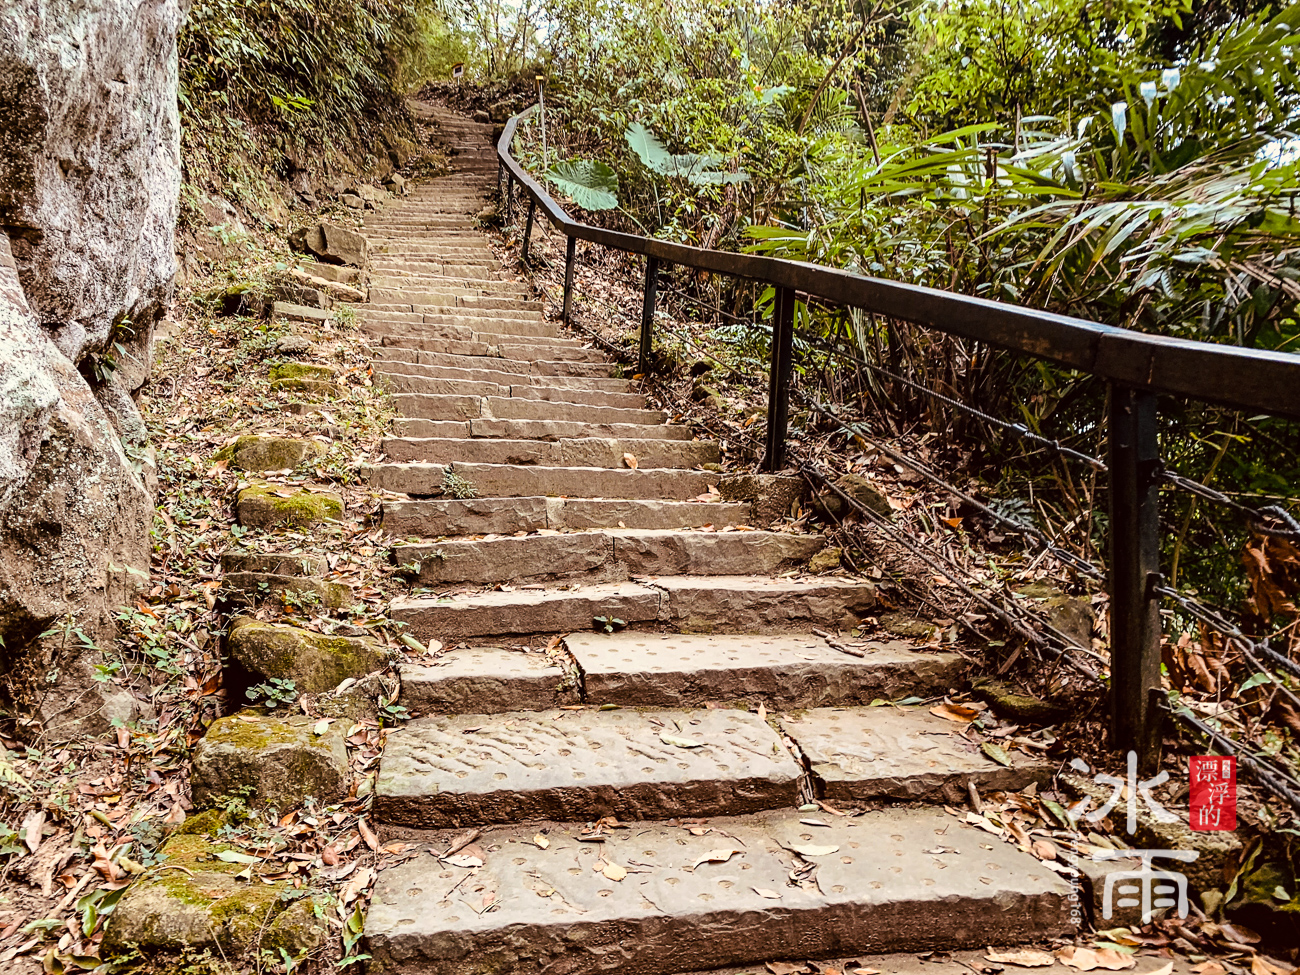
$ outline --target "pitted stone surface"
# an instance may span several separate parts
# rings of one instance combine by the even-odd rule
[[[822,536],[760,531],[742,532],[689,532],[630,529],[614,533],[614,556],[633,575],[704,575],[721,574],[730,575],[770,573],[786,564],[804,562],[826,545]]]
[[[534,818],[592,821],[611,814],[623,821],[661,817],[735,814],[788,805],[797,801],[801,770],[773,730],[756,715],[740,711],[717,709],[701,711],[580,710],[424,717],[413,721],[389,735],[376,786],[376,812],[385,822],[417,828],[512,822]],[[695,745],[687,746],[663,741],[664,736]]]
[[[582,670],[586,700],[592,704],[610,703],[628,706],[696,706],[712,701],[761,701],[771,708],[866,704],[875,699],[943,689],[958,677],[963,661],[954,653],[921,653],[902,642],[861,644],[864,657],[858,659],[829,647],[823,639],[809,633],[774,636],[665,634],[637,632],[606,634],[590,632],[568,634],[564,643]]]
[[[385,531],[402,536],[420,536],[428,538],[452,535],[484,534],[496,532],[535,531],[548,527],[547,499],[542,497],[502,499],[447,499],[432,501],[389,502],[384,505],[383,524]]]
[[[660,592],[633,582],[583,585],[577,590],[524,590],[490,592],[452,598],[402,597],[393,600],[390,607],[391,618],[411,626],[416,635],[440,639],[459,637],[517,633],[554,633],[591,628],[594,616],[611,616],[633,623],[654,621],[659,614]]]
[[[1014,768],[1003,767],[983,755],[978,744],[961,736],[962,726],[931,715],[925,710],[879,706],[873,708],[817,709],[778,718],[782,728],[797,743],[810,764],[819,794],[828,799],[868,799],[885,797],[910,800],[963,801],[970,781],[981,790],[1019,790],[1031,782],[1046,783],[1057,769],[1053,763],[1011,751]]]
[[[659,619],[684,632],[776,632],[810,627],[856,627],[859,617],[875,606],[875,589],[870,583],[821,577],[805,579],[773,579],[751,576],[714,576],[703,579],[693,576],[657,577],[653,584],[664,591],[664,602]]]
[[[575,533],[492,538],[480,540],[454,540],[434,543],[395,546],[394,554],[398,564],[420,563],[419,580],[426,585],[456,582],[485,583],[514,580],[538,580],[608,573],[612,568],[614,545],[609,535],[603,532]]]
[[[430,663],[407,663],[400,667],[402,702],[415,718],[434,713],[476,713],[512,710],[542,711],[577,700],[576,689],[566,683],[566,674],[544,653],[527,653],[491,647],[474,647],[449,651]]]
[[[579,842],[579,827],[551,827],[546,850],[533,844],[534,829],[492,831],[478,841],[486,856],[483,868],[468,871],[421,856],[381,873],[364,929],[375,969],[381,972],[418,972],[422,975],[538,975],[561,972],[567,975],[666,975],[775,960],[880,952],[950,949],[1071,935],[1068,885],[1033,858],[939,811],[888,809],[845,820],[827,815],[828,828],[800,824],[801,813],[783,812],[712,821],[699,837],[687,828],[650,823],[609,832],[602,843]],[[809,863],[816,865],[815,886],[792,886],[790,871]],[[802,859],[788,847],[807,844],[839,847],[834,854]],[[696,863],[712,850],[729,847],[740,850],[724,863]],[[628,876],[616,883],[599,871],[602,860],[626,868]]]

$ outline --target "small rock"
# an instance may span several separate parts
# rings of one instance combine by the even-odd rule
[[[401,175],[397,173],[392,173],[385,181],[385,187],[392,193],[396,195],[404,195],[408,192],[406,179]]]
[[[357,194],[344,192],[340,198],[340,202],[348,208],[360,210],[365,208],[366,204],[364,199]]]
[[[808,572],[814,574],[828,573],[841,567],[842,557],[842,549],[838,547],[827,547],[818,552],[809,560],[807,568]]]
[[[312,348],[312,344],[306,339],[300,336],[294,335],[290,335],[281,338],[277,343],[275,348],[277,352],[284,354],[303,354],[309,352]]]
[[[221,294],[221,315],[226,316],[237,316],[261,318],[266,316],[271,305],[265,297],[256,293],[247,285],[233,285]]]
[[[492,117],[489,111],[480,109],[473,112],[472,117],[473,121],[485,124],[492,122]]]
[[[361,269],[320,263],[313,261],[304,261],[303,266],[303,272],[311,277],[335,283],[354,286],[359,285],[361,281]]]
[[[297,362],[289,361],[274,364],[270,370],[269,377],[273,389],[297,390],[305,392],[331,393],[338,391],[334,370],[328,367]]]
[[[1027,694],[1019,693],[1010,685],[1005,682],[991,679],[982,679],[975,682],[974,687],[976,693],[985,699],[999,716],[1018,721],[1026,721],[1041,724],[1055,723],[1067,716],[1068,710],[1063,707]]]
[[[257,682],[273,678],[293,680],[299,693],[319,694],[332,691],[347,678],[358,678],[386,667],[386,652],[369,639],[324,635],[289,625],[265,623],[251,620],[239,620],[233,625],[228,641],[229,656]]]
[[[221,449],[215,456],[215,460],[227,460],[231,469],[246,471],[274,471],[296,468],[306,460],[322,456],[326,451],[323,445],[315,441],[272,437],[242,436],[233,443]]]
[[[220,805],[225,798],[247,794],[249,804],[258,808],[272,806],[281,811],[298,808],[309,795],[324,805],[344,797],[349,770],[343,729],[332,724],[316,735],[317,723],[309,717],[298,715],[282,717],[246,711],[216,720],[194,750],[191,789],[194,803],[200,807]]]
[[[246,527],[269,528],[284,525],[295,528],[310,528],[327,521],[337,521],[342,519],[342,499],[338,494],[331,492],[312,492],[305,489],[295,490],[274,484],[263,483],[250,486],[239,493],[236,505],[236,513],[239,523]]]
[[[892,518],[893,513],[886,496],[871,480],[858,474],[848,473],[837,479],[833,484],[857,503],[883,517]],[[845,518],[854,513],[851,507],[837,494],[829,489],[817,499],[816,508],[824,518],[835,519]]]
[[[697,378],[702,376],[710,372],[714,369],[714,364],[711,360],[703,359],[698,359],[691,364],[689,371],[690,375]]]
[[[724,501],[750,502],[754,511],[754,526],[766,527],[789,514],[794,503],[803,497],[805,486],[803,478],[790,475],[762,474],[747,474],[724,477],[719,486],[720,497]]]
[[[272,293],[275,302],[326,310],[332,306],[332,298],[323,290],[313,286],[308,282],[296,280],[280,280],[273,286]]]
[[[311,603],[330,610],[352,605],[354,601],[351,588],[344,584],[295,575],[253,572],[232,572],[226,574],[221,583],[229,601],[238,604],[255,604],[274,597],[284,603]]]
[[[480,224],[484,226],[493,226],[500,223],[502,216],[500,210],[494,205],[489,204],[480,209],[475,216],[475,220]]]
[[[889,632],[898,636],[913,638],[927,638],[935,632],[936,628],[935,624],[914,618],[912,615],[904,613],[888,613],[880,616],[879,621],[880,625]]]
[[[1045,615],[1052,626],[1064,634],[1079,646],[1090,647],[1094,616],[1090,602],[1086,599],[1070,596],[1051,586],[1040,583],[1032,583],[1015,589],[1018,594],[1032,599],[1039,610]]]

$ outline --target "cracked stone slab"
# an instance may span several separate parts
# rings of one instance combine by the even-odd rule
[[[901,641],[859,644],[863,657],[857,658],[835,650],[814,634],[796,634],[772,636],[664,634],[641,632],[606,634],[590,632],[569,634],[564,642],[583,672],[584,690],[588,703],[667,707],[699,705],[707,701],[761,701],[771,708],[817,707],[827,705],[869,704],[873,700],[948,688],[963,666],[960,656],[952,653],[922,653]]]
[[[565,632],[591,628],[595,617],[611,616],[629,623],[652,622],[658,617],[661,594],[656,590],[633,582],[587,585],[571,590],[533,590],[497,591],[445,598],[423,597],[398,597],[390,605],[390,618],[410,625],[417,637],[444,640],[456,637]]]
[[[609,832],[601,843],[581,842],[579,827],[551,827],[543,850],[533,841],[536,829],[492,831],[477,842],[485,854],[482,868],[464,869],[421,856],[381,872],[364,928],[374,972],[430,975],[539,975],[543,973],[661,975],[788,959],[1009,944],[1071,935],[1069,885],[1030,856],[934,809],[885,809],[847,820],[825,815],[827,827],[809,827],[796,812],[774,812],[714,821],[701,836],[686,828],[651,822]],[[792,886],[790,872],[806,864],[816,865],[815,882],[806,887]],[[836,852],[802,858],[789,848],[810,843]],[[724,862],[699,862],[720,847],[737,850]],[[621,881],[612,881],[603,870],[606,862],[628,871]]]
[[[405,663],[399,669],[402,689],[401,700],[415,718],[434,713],[454,713],[514,710],[542,711],[577,701],[576,689],[567,682],[565,672],[543,653],[526,653],[491,647],[476,647],[448,651],[429,664]]]
[[[411,722],[389,735],[376,784],[376,814],[381,821],[396,825],[428,828],[539,819],[592,821],[611,814],[622,820],[734,814],[790,805],[797,801],[802,770],[769,725],[753,713],[716,709],[696,712],[567,710],[425,717]]]
[[[729,532],[687,532],[628,529],[613,533],[615,559],[624,564],[631,575],[742,575],[770,573],[789,563],[805,562],[826,544],[822,536],[763,531]]]
[[[613,562],[614,546],[609,534],[601,532],[489,538],[478,540],[457,540],[419,544],[399,544],[393,549],[398,565],[419,562],[419,581],[426,585],[463,582],[482,583],[515,580],[540,580],[593,574],[609,568]]]
[[[778,717],[782,728],[798,745],[809,763],[819,794],[827,799],[860,800],[879,798],[961,801],[967,796],[967,784],[972,782],[981,790],[1019,790],[1032,782],[1047,783],[1057,768],[1054,764],[1019,752],[1010,752],[1015,767],[1004,767],[983,755],[977,744],[961,736],[964,726],[930,715],[926,710],[883,706],[862,708],[822,708]]]

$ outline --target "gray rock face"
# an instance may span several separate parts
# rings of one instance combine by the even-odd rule
[[[176,0],[136,3],[114,0],[92,5],[14,0],[0,9],[0,255],[0,639],[0,667],[20,704],[41,714],[48,729],[95,732],[130,709],[88,678],[94,660],[67,650],[46,650],[35,636],[60,620],[71,620],[101,645],[113,636],[112,615],[147,570],[151,502],[139,469],[148,474],[143,425],[130,395],[147,379],[152,330],[170,301],[175,272],[174,237],[180,177],[175,44],[181,13]]]

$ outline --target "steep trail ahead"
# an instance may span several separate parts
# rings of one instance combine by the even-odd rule
[[[408,498],[385,503],[384,529],[408,540],[395,547],[399,564],[418,563],[420,592],[394,601],[390,613],[417,637],[457,647],[402,670],[403,700],[415,718],[389,736],[376,788],[375,814],[387,830],[455,830],[428,835],[429,851],[381,874],[365,927],[373,971],[412,974],[633,972],[654,975],[781,959],[1017,942],[1070,934],[1069,887],[1035,858],[952,816],[937,803],[963,801],[968,788],[1012,789],[1047,780],[1052,768],[1018,753],[1012,769],[989,762],[953,725],[915,707],[871,707],[872,701],[942,695],[960,674],[960,658],[930,647],[824,639],[811,630],[849,630],[876,604],[870,582],[805,573],[823,539],[755,525],[751,506],[719,500],[718,447],[667,421],[604,357],[549,323],[527,287],[500,265],[474,221],[497,175],[490,127],[430,106],[416,106],[437,120],[456,153],[453,175],[428,181],[366,223],[371,251],[371,303],[358,309],[375,342],[374,368],[392,387],[401,416],[371,483]],[[620,633],[599,633],[598,617],[629,627]],[[460,850],[447,845],[467,829],[481,830]]]

